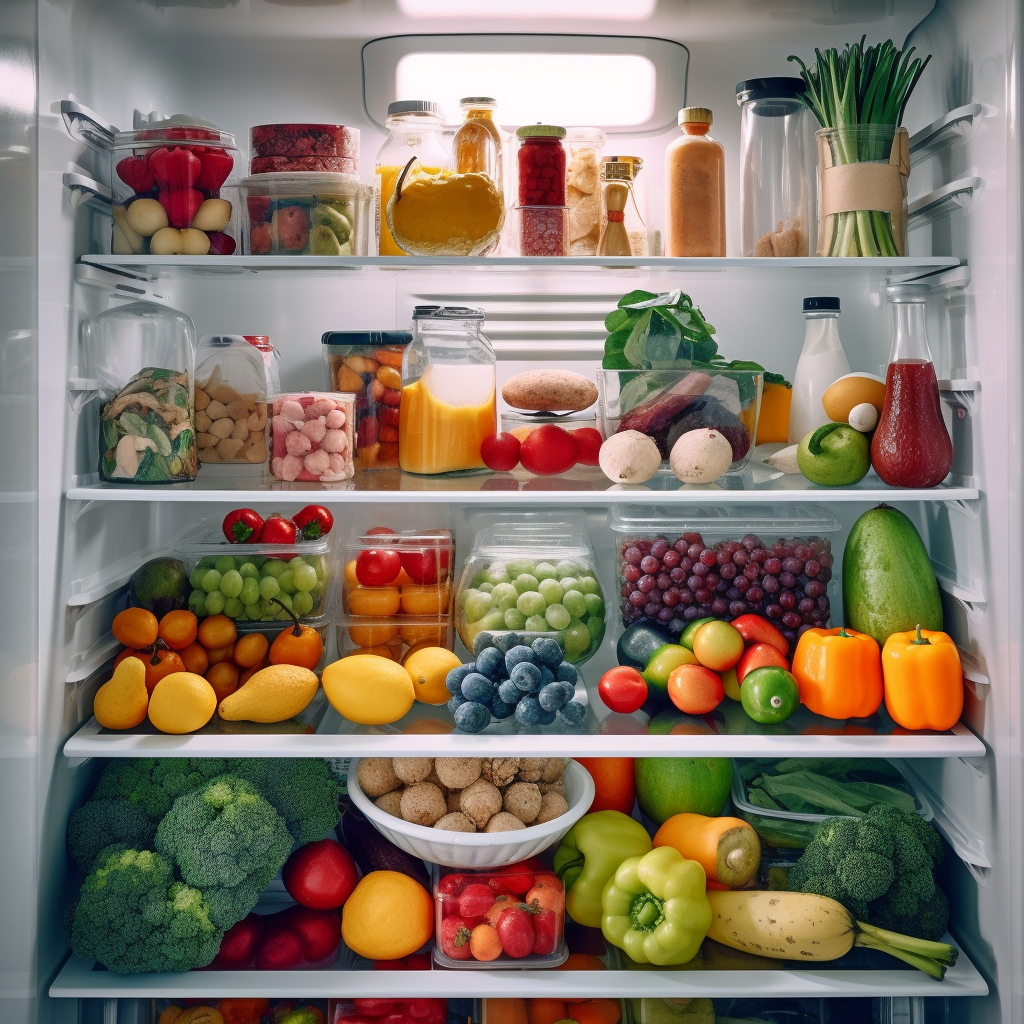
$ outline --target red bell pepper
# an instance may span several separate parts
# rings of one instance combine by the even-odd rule
[[[196,188],[207,191],[217,191],[224,183],[233,169],[234,160],[231,154],[222,149],[210,147],[196,147],[191,151],[200,158],[201,169],[195,184]]]
[[[146,158],[142,156],[128,156],[119,161],[116,166],[116,171],[122,182],[137,193],[145,193],[150,191],[154,188],[155,178]]]
[[[148,159],[156,184],[162,190],[188,189],[193,187],[200,175],[201,165],[199,158],[187,149],[180,147],[161,147],[150,152]]]
[[[307,505],[291,518],[295,526],[305,539],[315,540],[327,535],[333,527],[334,523],[333,515],[327,508],[317,505]]]
[[[263,518],[253,510],[248,508],[241,508],[228,513],[222,524],[222,530],[226,538],[232,543],[255,543],[260,540],[264,522]]]
[[[161,188],[158,197],[161,204],[167,212],[170,226],[180,229],[189,227],[203,201],[202,193],[193,188],[176,187],[169,189]]]

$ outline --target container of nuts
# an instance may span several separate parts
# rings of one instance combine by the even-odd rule
[[[594,797],[594,782],[580,763],[562,758],[376,758],[352,759],[347,786],[352,803],[389,840],[409,854],[432,863],[463,868],[495,867],[531,858],[558,841],[587,811]]]
[[[202,338],[197,349],[195,396],[197,443],[200,466],[229,464],[261,467],[267,460],[266,430],[267,414],[266,367],[259,351],[240,335],[210,335]]]

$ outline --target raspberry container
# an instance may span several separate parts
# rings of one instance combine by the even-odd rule
[[[647,618],[677,638],[691,620],[708,617],[729,620],[748,613],[763,615],[777,626],[792,646],[804,628],[829,625],[829,588],[834,572],[830,536],[840,529],[839,519],[823,505],[791,506],[747,505],[743,506],[678,508],[650,506],[614,506],[610,516],[610,528],[618,535],[616,540],[621,619],[624,627]]]
[[[559,877],[547,869],[534,870],[524,864],[490,871],[454,871],[433,866],[433,888],[436,913],[434,959],[439,966],[458,969],[551,968],[563,964],[569,956],[564,934],[565,920],[565,892]]]
[[[414,647],[443,647],[449,650],[454,649],[454,631],[450,619],[440,619],[436,617],[382,618],[342,616],[337,623],[337,644],[340,657],[356,654],[372,654],[382,656],[401,663]]]
[[[587,530],[565,523],[553,523],[524,516],[515,522],[499,521],[480,531],[462,574],[455,603],[456,627],[467,650],[472,651],[475,636],[485,630],[492,633],[523,632],[536,636],[551,635],[562,645],[566,660],[579,666],[597,651],[605,632],[605,603]]]
[[[358,129],[340,125],[301,123],[283,123],[254,126],[250,131],[251,174],[271,172],[302,171],[340,173],[355,175],[358,171],[360,133]]]
[[[208,122],[185,115],[175,115],[163,121],[151,117],[135,130],[116,134],[113,146],[112,254],[194,255],[230,255],[236,251],[238,238],[237,195],[237,152],[234,137]]]
[[[223,538],[219,524],[206,519],[185,533],[177,543],[175,553],[184,563],[193,589],[188,606],[199,617],[223,613],[232,618],[258,622],[292,620],[287,611],[270,602],[275,599],[290,608],[302,619],[319,617],[325,613],[331,576],[330,535],[317,540],[291,544],[231,544]],[[249,579],[255,581],[258,598],[253,598]]]
[[[355,256],[367,255],[372,189],[350,174],[304,171],[255,173],[241,181],[241,193],[245,201],[246,219],[243,241],[245,252],[251,255],[286,255]]]
[[[321,338],[327,373],[329,389],[356,394],[355,430],[356,434],[355,465],[357,470],[394,469],[399,466],[399,417],[403,356],[413,337],[409,331],[373,331],[353,332],[326,332]]]
[[[274,396],[271,401],[268,422],[269,475],[273,480],[289,482],[296,481],[334,483],[349,479],[355,474],[353,464],[355,396],[350,394],[303,392]]]

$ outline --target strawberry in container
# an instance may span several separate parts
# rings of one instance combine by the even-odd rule
[[[113,186],[114,191],[112,249],[113,254],[192,255],[231,255],[236,249],[235,203],[237,150],[234,137],[208,122],[186,115],[175,115],[165,120],[156,120],[152,114],[141,128],[116,134],[113,150],[114,169]]]
[[[270,450],[269,473],[274,480],[289,482],[295,481],[333,483],[349,479],[355,474],[353,464],[355,396],[348,394],[331,394],[319,392],[307,392],[276,396],[271,403],[272,414],[269,418],[268,445]]]

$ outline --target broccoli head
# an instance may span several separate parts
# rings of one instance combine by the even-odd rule
[[[143,849],[151,847],[157,824],[141,807],[122,797],[117,797],[91,801],[74,811],[69,818],[67,828],[67,847],[69,855],[83,873],[88,874],[97,855],[106,847],[120,843],[130,848]]]
[[[168,811],[176,798],[189,792],[225,771],[224,759],[182,758],[113,759],[104,768],[92,799],[123,797],[140,807],[155,822],[159,822]]]
[[[70,946],[79,957],[94,959],[115,973],[180,972],[208,965],[218,953],[224,932],[212,924],[203,894],[175,880],[172,864],[158,853],[115,845],[107,848],[96,857],[93,868],[83,884],[77,902],[70,908],[66,920]]]
[[[338,805],[340,786],[327,761],[321,758],[248,758],[228,760],[227,771],[251,782],[276,809],[286,823],[297,845],[321,840],[332,835],[341,817]]]
[[[155,841],[156,850],[173,861],[185,883],[201,890],[209,905],[210,918],[217,927],[227,928],[241,920],[255,907],[260,895],[285,862],[292,849],[293,841],[283,819],[250,782],[232,775],[221,775],[204,786],[178,797],[158,826]]]

